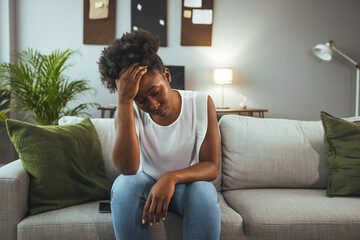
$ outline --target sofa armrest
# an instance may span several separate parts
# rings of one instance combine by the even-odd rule
[[[30,182],[29,176],[24,169],[20,160],[17,160],[0,168],[0,233],[1,239],[17,239],[17,226],[20,221],[24,218],[28,210],[28,194]]]

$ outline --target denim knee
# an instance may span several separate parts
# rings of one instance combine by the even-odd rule
[[[133,175],[124,175],[122,174],[117,177],[112,186],[111,193],[111,201],[115,198],[122,197],[126,197],[124,198],[129,199],[132,197],[140,196],[143,192],[149,185],[153,185],[155,182],[152,178],[143,172],[139,172]]]
[[[213,202],[218,204],[219,201],[215,187],[211,182],[203,181],[197,181],[189,184],[188,185],[185,194],[187,199],[193,201],[201,202],[204,203],[209,202],[209,203]]]
[[[187,185],[184,195],[185,207],[185,215],[183,225],[183,239],[212,240],[218,240],[220,236],[221,222],[221,214],[217,192],[214,186],[211,182],[199,181]]]
[[[130,239],[139,240],[148,239],[150,233],[147,224],[142,224],[142,214],[147,195],[155,182],[150,176],[142,172],[139,172],[134,175],[120,175],[114,182],[111,192],[111,209],[116,239]]]

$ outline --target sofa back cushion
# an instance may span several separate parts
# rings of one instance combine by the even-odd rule
[[[219,124],[222,142],[222,190],[229,190],[255,188],[319,188],[326,189],[328,180],[328,173],[324,150],[324,133],[321,121],[305,121],[281,119],[266,119],[232,115],[226,115],[221,118]],[[348,121],[355,121],[360,119],[359,117],[345,118]]]
[[[120,173],[118,169],[115,166],[112,159],[112,149],[114,144],[115,138],[115,132],[114,119],[108,118],[90,118],[97,132],[102,148],[102,153],[104,161],[105,172],[106,176],[112,183]],[[59,121],[59,125],[63,125],[74,124],[81,121],[84,118],[72,116],[63,116]]]
[[[324,155],[323,132],[322,126],[320,121],[303,121],[280,119],[265,119],[231,115],[228,115],[221,118],[220,123],[220,129],[222,141],[223,179],[223,190],[231,190],[235,189],[280,187],[289,188],[326,188],[327,184],[327,177],[328,173]]]
[[[100,142],[102,146],[102,152],[104,161],[105,173],[107,178],[113,183],[117,176],[121,174],[119,170],[115,166],[112,159],[112,149],[114,144],[115,138],[115,133],[116,135],[115,128],[114,119],[110,118],[90,118],[98,134]],[[72,116],[63,116],[59,121],[59,125],[75,124],[79,122],[84,118]],[[221,191],[221,168],[219,174],[216,180],[212,181],[218,191]]]

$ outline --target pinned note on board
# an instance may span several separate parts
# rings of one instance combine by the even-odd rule
[[[199,1],[195,0],[182,0],[182,12],[181,35],[181,46],[211,46],[212,40],[212,28],[214,11],[213,6],[213,0],[203,0]]]
[[[192,13],[191,10],[184,10],[184,14],[183,17],[186,18],[191,18],[192,17]]]
[[[192,23],[195,24],[212,24],[212,22],[213,10],[208,10],[194,9],[193,12]]]
[[[202,6],[202,0],[184,0],[184,5],[185,7],[194,8],[201,8]]]
[[[104,19],[108,18],[108,12],[109,0],[89,0],[90,9],[89,12],[89,19],[93,19],[91,20],[98,19]]]

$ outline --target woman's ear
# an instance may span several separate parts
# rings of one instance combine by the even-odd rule
[[[165,68],[163,71],[163,73],[165,77],[165,78],[170,85],[171,82],[171,76],[170,72],[168,68]]]

